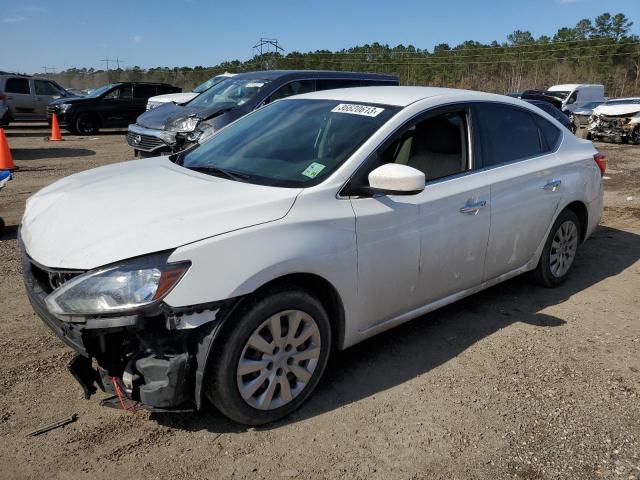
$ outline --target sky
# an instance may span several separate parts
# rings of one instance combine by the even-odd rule
[[[606,11],[612,13],[622,12],[634,22],[633,33],[640,34],[640,0],[356,0],[279,0],[271,1],[237,0],[233,1],[193,0],[111,0],[107,2],[94,0],[0,0],[0,69],[27,73],[44,72],[44,67],[60,70],[71,67],[105,68],[104,58],[119,59],[121,67],[192,66],[211,66],[226,60],[251,58],[254,46],[261,37],[277,38],[286,51],[336,50],[374,42],[394,46],[401,44],[432,50],[434,45],[445,42],[453,46],[468,39],[482,42],[505,41],[507,35],[517,29],[531,31],[534,36],[552,35],[562,26],[573,26],[582,18],[593,18]]]

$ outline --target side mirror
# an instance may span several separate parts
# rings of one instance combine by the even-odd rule
[[[416,194],[424,190],[425,186],[425,174],[415,168],[400,164],[391,163],[380,166],[369,173],[368,178],[369,184],[374,193],[379,193],[399,195],[409,195]]]

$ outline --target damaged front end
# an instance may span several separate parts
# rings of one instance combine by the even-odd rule
[[[55,296],[62,308],[87,308],[79,301],[71,307],[64,304],[65,288],[92,272],[50,269],[38,264],[27,256],[21,241],[23,275],[28,297],[36,313],[54,333],[77,353],[68,368],[81,386],[87,399],[100,389],[113,396],[102,401],[103,405],[126,409],[141,408],[157,411],[187,411],[202,408],[202,384],[210,348],[222,322],[235,303],[231,301],[173,309],[161,301],[152,301],[145,305],[125,311],[117,308],[98,314],[63,315],[57,311]],[[97,286],[90,284],[85,290],[95,290]],[[117,281],[122,281],[123,276],[121,268]]]
[[[588,132],[593,140],[606,139],[627,143],[640,144],[640,111],[616,115],[595,112],[589,119]]]

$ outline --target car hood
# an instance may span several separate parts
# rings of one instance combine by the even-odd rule
[[[154,96],[148,99],[149,102],[153,102],[162,103],[173,102],[177,104],[183,104],[189,101],[197,96],[198,94],[194,92],[183,92],[179,93],[173,93]]]
[[[203,120],[209,119],[223,113],[231,108],[235,108],[235,104],[231,103],[224,103],[218,104],[208,107],[197,107],[188,105],[179,105],[172,103],[167,103],[146,112],[137,118],[136,123],[141,126],[146,128],[164,130],[171,124],[177,120],[191,116],[195,116]]]
[[[64,178],[41,190],[28,200],[21,226],[21,234],[27,253],[37,262],[47,267],[86,270],[136,256],[174,248],[189,243],[228,232],[280,219],[288,213],[301,190],[249,184],[203,174],[175,165],[165,156],[110,165],[90,170]]]
[[[632,115],[640,112],[640,104],[636,103],[628,103],[630,104],[606,105],[601,105],[595,108],[593,112],[594,114],[599,115],[615,116],[624,115]]]
[[[96,98],[83,97],[73,96],[68,97],[62,97],[54,100],[49,103],[49,105],[69,104],[73,104],[87,102],[96,101]]]

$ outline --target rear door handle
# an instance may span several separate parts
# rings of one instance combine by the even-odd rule
[[[543,189],[546,190],[554,192],[561,186],[561,180],[552,180],[543,186]]]
[[[472,215],[477,215],[481,209],[487,205],[487,200],[480,200],[474,203],[468,203],[463,207],[459,209],[460,213]]]

